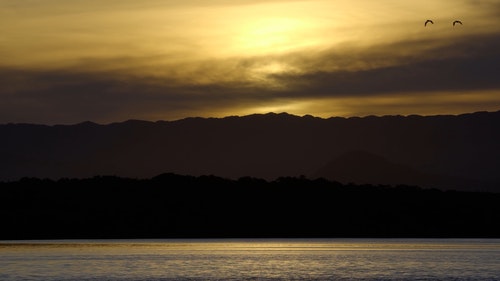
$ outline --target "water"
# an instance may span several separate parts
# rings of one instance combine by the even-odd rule
[[[121,281],[226,280],[429,280],[500,280],[500,239],[281,239],[249,240],[224,239],[220,240],[168,240],[56,241],[0,241],[0,280],[7,281],[29,280],[58,281]]]

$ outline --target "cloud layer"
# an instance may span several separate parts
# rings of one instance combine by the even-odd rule
[[[326,117],[339,116],[402,114],[445,114],[498,109],[500,105],[500,51],[499,4],[489,1],[463,1],[456,4],[469,17],[461,18],[465,25],[455,28],[451,26],[451,14],[436,19],[433,26],[423,27],[424,17],[375,21],[373,26],[365,24],[342,25],[328,19],[325,23],[338,38],[321,35],[326,30],[311,19],[297,18],[299,8],[313,8],[308,3],[297,1],[276,1],[270,4],[240,2],[247,10],[264,11],[266,7],[291,6],[289,13],[278,15],[274,12],[252,21],[248,18],[231,27],[215,29],[205,34],[197,24],[206,22],[212,29],[229,20],[214,20],[218,13],[227,15],[242,8],[222,0],[217,5],[201,6],[189,1],[189,8],[174,5],[165,11],[168,16],[163,22],[153,7],[166,8],[161,2],[149,1],[147,7],[127,2],[116,3],[120,17],[114,18],[109,10],[112,5],[100,7],[95,1],[63,6],[26,24],[10,19],[1,31],[11,27],[0,40],[0,50],[9,55],[0,65],[0,122],[65,123],[75,123],[87,120],[104,123],[133,119],[170,120],[193,116],[216,117],[282,111],[300,115],[307,114]],[[131,22],[136,23],[149,13],[154,28],[146,29],[142,26],[131,27],[129,34],[112,34],[121,32],[122,16],[131,16]],[[8,1],[3,4],[3,16],[16,11],[33,12],[28,5],[36,5],[37,1]],[[86,22],[91,14],[96,18],[93,33],[78,21],[68,21],[68,14]],[[406,11],[391,1],[386,1],[385,11]],[[366,9],[345,4],[345,11],[359,11],[361,19]],[[187,28],[184,32],[167,24],[181,23]],[[252,38],[252,42],[243,43],[242,35]],[[51,31],[42,31],[44,27],[58,27]],[[159,41],[164,43],[164,49],[158,46]],[[404,28],[396,23],[402,19]],[[206,15],[198,21],[196,15]],[[48,17],[57,13],[59,17]]]

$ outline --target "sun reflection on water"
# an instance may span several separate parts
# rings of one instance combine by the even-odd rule
[[[500,258],[500,240],[429,240],[381,239],[377,240],[349,239],[255,240],[215,239],[213,240],[161,240],[65,241],[46,241],[6,242],[0,243],[0,278],[7,281],[22,280],[222,280],[325,280],[352,279],[374,280],[381,279],[392,280],[437,279],[464,278],[468,280],[482,280],[500,276],[500,270],[497,265]]]

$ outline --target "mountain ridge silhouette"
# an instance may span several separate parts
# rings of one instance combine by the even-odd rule
[[[321,168],[331,161],[350,151],[364,151],[401,166],[406,166],[422,175],[437,175],[439,179],[423,187],[433,187],[446,189],[499,190],[500,176],[497,172],[500,168],[500,131],[500,111],[494,112],[478,112],[455,115],[407,116],[398,115],[320,118],[309,115],[299,116],[286,113],[273,113],[217,118],[192,117],[171,121],[154,121],[134,120],[105,124],[99,124],[88,121],[71,125],[53,125],[13,123],[0,125],[0,180],[10,180],[25,177],[53,178],[70,177],[89,177],[97,175],[113,175],[127,177],[147,178],[166,172],[195,175],[214,175],[230,178],[237,178],[246,176],[269,179],[285,176],[300,176],[314,177]],[[423,180],[413,181],[405,179],[400,184],[414,184]],[[360,179],[364,172],[360,169]],[[466,184],[457,185],[461,181]]]

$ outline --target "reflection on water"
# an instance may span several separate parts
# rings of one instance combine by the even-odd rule
[[[500,280],[500,239],[420,239],[282,239],[250,240],[224,239],[222,240],[171,240],[55,241],[42,241],[0,242],[0,280],[69,280],[152,280],[371,280]]]

